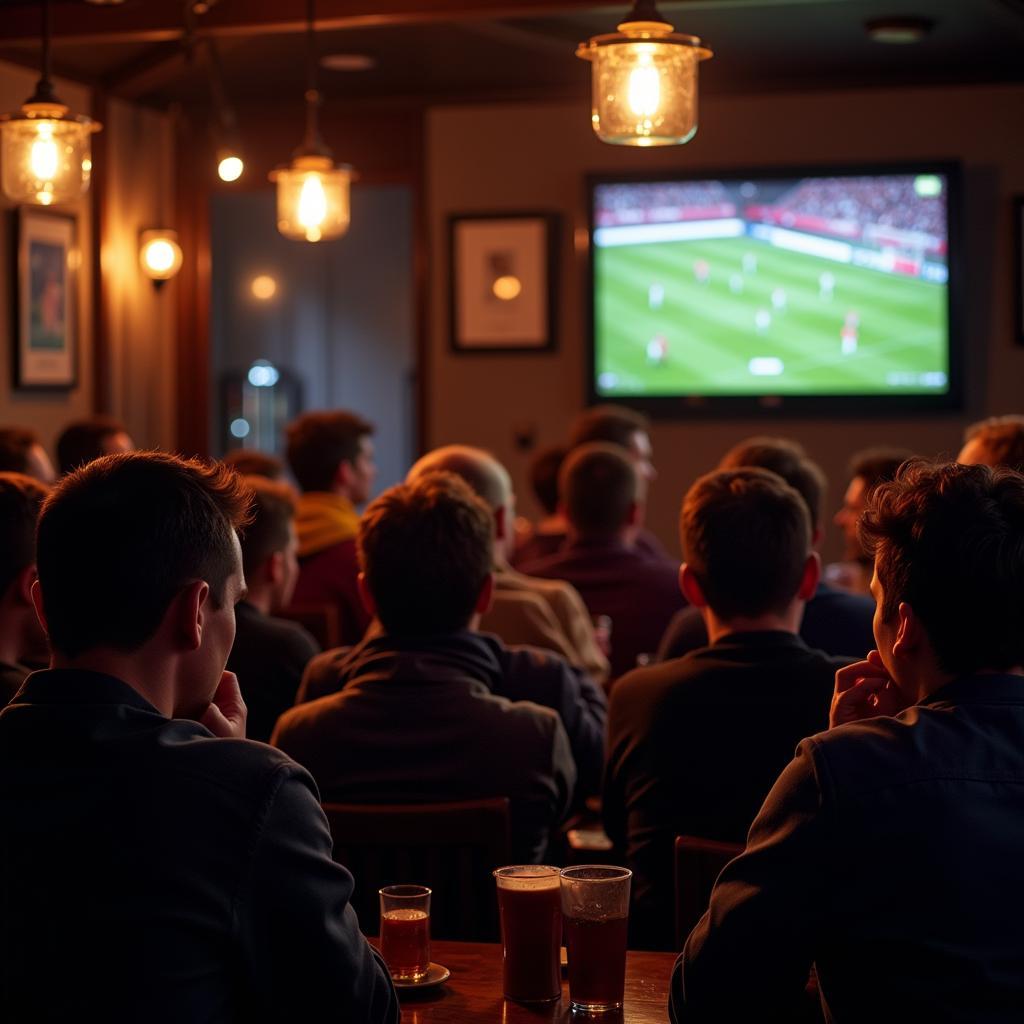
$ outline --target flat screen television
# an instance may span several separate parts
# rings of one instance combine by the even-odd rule
[[[755,411],[892,411],[959,407],[962,379],[959,321],[959,167],[949,162],[921,162],[910,165],[732,172],[694,176],[589,178],[590,213],[591,327],[588,391],[591,402],[625,402],[659,415]]]

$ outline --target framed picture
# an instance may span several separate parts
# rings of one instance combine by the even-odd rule
[[[71,389],[75,384],[77,373],[77,342],[75,217],[22,208],[19,212],[17,238],[17,321],[14,375],[15,388]]]
[[[455,352],[537,352],[555,348],[556,273],[558,252],[557,215],[549,213],[452,215],[449,222],[451,346]]]
[[[1016,340],[1019,345],[1024,345],[1024,196],[1017,196],[1014,201],[1014,213],[1013,222],[1015,258],[1014,263],[1015,286],[1014,290],[1015,300],[1014,320]]]

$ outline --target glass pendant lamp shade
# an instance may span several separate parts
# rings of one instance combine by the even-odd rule
[[[661,20],[654,8],[650,7],[644,12],[655,20],[636,20],[633,16],[618,26],[618,32],[594,37],[577,49],[576,55],[592,63],[592,123],[595,132],[602,141],[612,144],[648,147],[683,144],[696,134],[698,115],[698,62],[712,56],[711,51],[702,47],[697,37],[675,33],[670,24]],[[638,3],[634,15],[641,9]]]
[[[346,165],[335,165],[330,156],[309,154],[295,156],[290,165],[278,169],[270,175],[276,185],[278,230],[286,237],[313,243],[339,237],[347,231],[350,223],[350,185],[352,178],[352,168]]]

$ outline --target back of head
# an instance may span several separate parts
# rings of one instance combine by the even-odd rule
[[[650,430],[650,421],[646,416],[627,407],[609,404],[592,407],[583,411],[575,420],[570,431],[568,446],[571,450],[583,444],[595,442],[603,442],[627,449],[632,447],[633,437],[637,432],[646,433]]]
[[[993,467],[1001,466],[1024,472],[1024,415],[1004,415],[983,420],[968,427],[965,436],[965,445],[958,460],[970,464],[983,464]]]
[[[44,506],[39,520],[37,562],[51,648],[69,658],[99,647],[129,652],[136,650],[154,635],[169,605],[182,588],[200,579],[208,582],[214,606],[221,606],[228,577],[238,569],[234,532],[247,521],[249,494],[239,477],[225,467],[154,452],[136,452],[102,457],[67,476],[57,485]]]
[[[511,482],[506,470],[495,457],[483,449],[462,445],[451,445],[435,449],[425,455],[414,464],[407,474],[406,483],[413,483],[429,473],[444,472],[452,473],[459,477],[492,509],[502,508],[511,499]]]
[[[685,495],[680,518],[680,535],[686,563],[695,576],[712,611],[723,620],[785,613],[799,591],[811,542],[810,518],[802,496],[776,474],[758,467],[716,471],[699,478]]]
[[[560,471],[559,488],[565,514],[576,533],[582,536],[607,537],[615,535],[628,525],[633,506],[642,499],[640,480],[633,464],[619,445],[595,442],[582,445],[572,450],[566,458]]]
[[[468,626],[482,589],[492,569],[494,521],[492,512],[462,479],[450,473],[430,473],[414,481],[389,488],[368,506],[361,519],[358,543],[360,563],[386,633],[397,636],[445,634]]]
[[[0,471],[17,473],[30,475],[29,453],[32,448],[41,443],[37,435],[31,429],[16,427],[0,428]]]
[[[884,621],[893,621],[901,602],[907,602],[923,624],[942,668],[953,675],[982,670],[1001,670],[1024,665],[1024,476],[1007,469],[913,460],[903,467],[895,479],[876,488],[859,526],[864,548],[874,553],[876,573],[882,588],[881,614]]]
[[[535,454],[529,465],[529,479],[533,492],[545,513],[552,516],[556,513],[559,499],[558,484],[559,473],[568,450],[562,446],[553,446],[541,450]]]
[[[293,421],[286,429],[288,463],[297,482],[304,492],[316,491],[327,492],[332,489],[339,465],[344,461],[354,464],[360,452],[360,441],[374,432],[372,424],[355,414],[341,410],[306,413]]]
[[[223,463],[241,475],[246,476],[258,476],[270,480],[281,480],[284,475],[284,466],[280,459],[266,453],[252,449],[234,449],[223,456]]]
[[[752,467],[762,468],[776,474],[797,491],[804,501],[810,516],[812,532],[817,530],[821,523],[822,502],[827,483],[824,473],[818,465],[809,458],[801,445],[791,439],[759,436],[741,442],[726,453],[719,464],[719,470]]]
[[[103,443],[117,434],[126,434],[125,426],[115,419],[104,416],[95,416],[88,419],[73,422],[67,425],[58,439],[56,449],[59,473],[64,475],[108,453]]]
[[[849,467],[849,478],[853,479],[858,477],[863,480],[865,494],[881,483],[892,480],[903,463],[914,457],[914,453],[907,449],[885,446],[880,446],[861,450],[852,457]]]
[[[29,476],[10,472],[0,472],[0,594],[4,594],[21,571],[36,562],[35,532],[40,509],[50,489],[45,485]]]
[[[290,486],[282,482],[270,480],[262,476],[255,475],[243,477],[244,484],[252,491],[251,520],[240,536],[243,566],[246,577],[253,575],[273,554],[286,550],[292,535],[292,524],[295,513],[295,494]]]

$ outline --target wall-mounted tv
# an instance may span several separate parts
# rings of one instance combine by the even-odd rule
[[[930,409],[959,407],[962,387],[959,318],[959,167],[949,162],[921,162],[913,165],[752,171],[651,178],[595,177],[590,179],[591,336],[588,387],[590,401],[621,401],[664,415],[765,410],[800,412]]]

